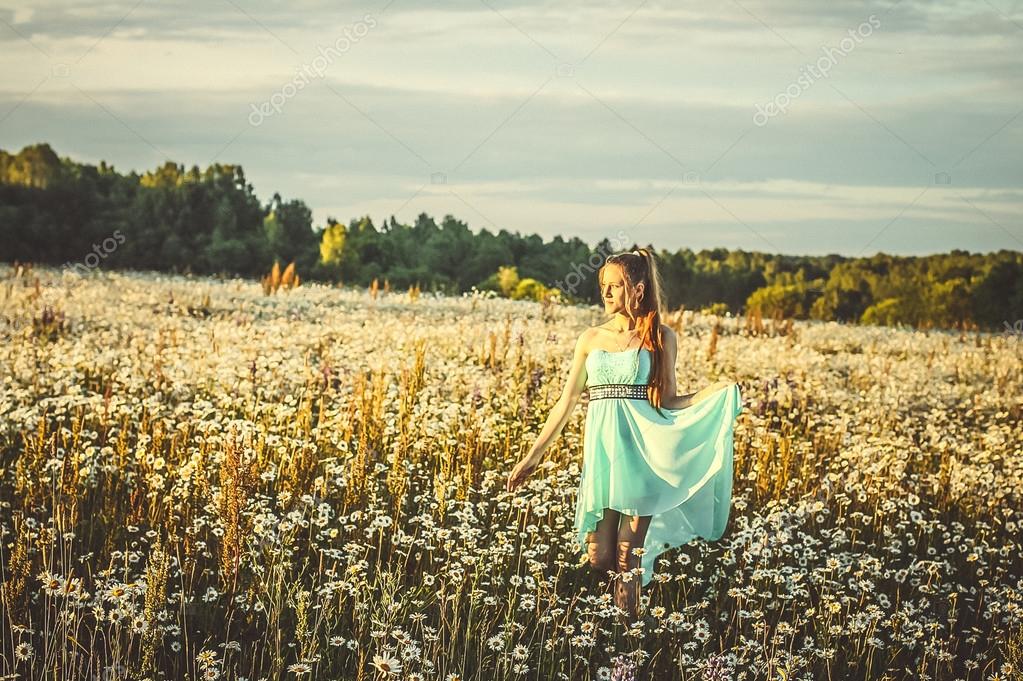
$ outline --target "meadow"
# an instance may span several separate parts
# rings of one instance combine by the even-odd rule
[[[724,376],[737,379],[745,404],[736,424],[733,505],[726,535],[717,542],[698,541],[663,555],[643,601],[650,619],[627,631],[573,539],[574,497],[581,466],[583,403],[524,488],[505,493],[506,474],[532,443],[563,385],[577,334],[606,319],[600,310],[471,295],[451,299],[414,291],[358,290],[307,284],[266,295],[260,282],[98,271],[82,276],[47,268],[0,268],[0,581],[0,679],[442,679],[610,679],[613,657],[628,652],[641,679],[923,679],[1020,680],[1023,676],[1023,348],[1019,335],[751,320],[676,310],[664,318],[679,333],[678,390],[690,392]]]

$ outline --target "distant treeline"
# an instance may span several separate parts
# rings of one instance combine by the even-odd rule
[[[276,192],[265,206],[258,199],[239,165],[214,164],[203,170],[168,162],[153,172],[121,174],[103,161],[98,167],[61,158],[45,143],[26,147],[15,155],[0,150],[0,261],[34,262],[83,270],[99,267],[261,278],[277,261],[283,266],[293,262],[301,278],[368,287],[374,279],[395,290],[417,285],[424,291],[463,292],[475,287],[518,298],[541,298],[556,289],[569,301],[600,302],[595,269],[609,252],[632,249],[637,244],[605,239],[592,247],[577,238],[544,241],[540,236],[472,229],[449,214],[439,223],[423,212],[412,225],[400,224],[392,215],[378,226],[366,215],[345,225],[330,217],[324,226],[313,226],[311,211],[301,199],[285,201]],[[682,249],[675,252],[658,250],[668,308],[711,308],[739,315],[755,309],[764,315],[937,328],[976,325],[987,330],[1018,329],[1017,320],[1023,319],[1023,253],[1005,250],[985,255],[960,250],[923,257],[786,256],[744,251]]]

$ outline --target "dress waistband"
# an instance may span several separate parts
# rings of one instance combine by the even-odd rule
[[[596,384],[588,387],[589,397],[590,400],[599,399],[620,398],[637,399],[648,399],[647,384]]]

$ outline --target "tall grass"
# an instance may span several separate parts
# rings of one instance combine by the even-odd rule
[[[680,331],[679,390],[695,389],[721,375],[738,376],[746,405],[736,429],[734,500],[729,529],[718,543],[697,542],[663,555],[642,601],[652,620],[626,631],[610,598],[574,544],[572,522],[585,412],[578,410],[524,490],[505,494],[504,477],[535,437],[562,387],[577,332],[601,319],[597,311],[477,297],[446,299],[376,290],[364,293],[306,285],[267,299],[260,284],[102,273],[84,280],[41,269],[6,273],[0,404],[0,674],[28,678],[418,679],[606,679],[614,656],[629,652],[641,678],[986,679],[1019,677],[1022,575],[1019,514],[1023,487],[1020,344],[1017,338],[795,323],[772,325],[678,311],[666,319]],[[59,334],[32,322],[62,312]]]

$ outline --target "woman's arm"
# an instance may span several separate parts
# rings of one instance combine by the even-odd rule
[[[730,381],[718,381],[696,392],[674,397],[669,399],[667,398],[662,400],[662,405],[670,409],[680,409],[689,407],[701,401],[713,393],[733,383]]]
[[[714,392],[730,384],[728,381],[719,381],[699,391],[682,395],[677,395],[677,388],[675,372],[675,366],[677,358],[677,337],[675,331],[665,325],[663,329],[664,337],[664,346],[667,359],[668,372],[667,389],[662,397],[662,406],[669,409],[681,409],[686,408],[700,401]]]
[[[572,363],[561,395],[552,408],[540,433],[527,454],[515,467],[510,474],[507,485],[509,491],[524,481],[540,462],[546,450],[563,429],[581,398],[587,379],[585,364],[588,351],[588,339],[591,332],[588,328],[578,339],[575,348]]]
[[[661,399],[663,407],[671,409],[680,409],[690,406],[696,393],[692,393],[681,396],[677,395],[677,388],[675,367],[677,359],[677,336],[672,328],[665,326],[663,330],[664,338],[664,348],[667,360],[666,364],[669,368],[667,382],[667,388]]]

